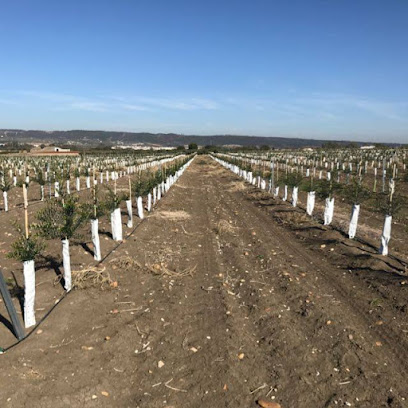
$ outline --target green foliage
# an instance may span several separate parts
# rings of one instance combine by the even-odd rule
[[[341,184],[331,178],[331,180],[330,181],[326,179],[318,180],[315,182],[315,188],[316,196],[322,199],[329,198],[327,197],[332,198],[333,194],[337,192],[341,191],[342,187]]]
[[[148,194],[154,186],[156,179],[148,175],[142,175],[144,176],[139,176],[134,180],[132,180],[132,190],[137,198],[139,196],[144,196]]]
[[[353,204],[360,204],[368,200],[372,197],[372,192],[364,186],[362,182],[362,178],[357,176],[353,178],[352,182],[343,188],[342,193],[345,199],[349,202]]]
[[[101,201],[99,195],[99,190],[97,186],[95,186],[95,194],[91,201],[86,202],[82,205],[82,209],[84,213],[84,216],[88,219],[98,219],[106,214],[108,209],[105,203],[106,202]]]
[[[38,236],[30,233],[27,238],[23,229],[17,222],[14,225],[18,234],[17,240],[13,242],[11,246],[13,250],[7,254],[7,258],[15,259],[22,262],[33,260],[44,250],[45,244],[41,241],[40,241]]]
[[[154,176],[154,183],[157,185],[164,181],[164,175],[161,169],[157,170]]]
[[[303,179],[303,177],[301,173],[297,172],[292,172],[294,173],[288,173],[283,179],[283,183],[292,188],[300,185]]]
[[[35,180],[39,185],[44,186],[46,183],[43,172],[42,170],[38,169],[37,172]]]
[[[87,213],[83,206],[80,205],[76,196],[71,195],[66,197],[65,199],[59,199],[47,202],[46,206],[37,213],[38,224],[35,226],[40,236],[41,236],[47,239],[64,239],[79,238],[78,231],[87,218]]]
[[[0,175],[0,189],[1,191],[6,192],[10,190],[13,186],[9,179],[9,178],[6,173],[4,173]]]
[[[406,204],[405,200],[403,196],[399,194],[393,194],[391,201],[389,193],[377,193],[376,197],[375,206],[376,210],[381,213],[385,215],[390,215],[394,216],[398,214],[398,213]]]
[[[188,145],[188,149],[191,150],[196,150],[198,149],[198,145],[195,143],[191,143]]]
[[[107,186],[107,190],[108,190],[107,194],[105,197],[105,204],[104,206],[109,213],[113,212],[115,209],[119,208],[121,203],[125,200],[126,200],[126,196],[123,192],[119,193],[115,192],[111,187]]]

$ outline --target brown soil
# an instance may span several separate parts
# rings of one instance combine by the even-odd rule
[[[110,290],[88,289],[69,293],[29,338],[0,356],[2,362],[0,407],[204,407],[256,407],[257,398],[278,401],[283,408],[338,407],[407,407],[408,353],[408,278],[403,273],[403,265],[396,260],[378,256],[372,247],[346,239],[341,233],[325,227],[296,210],[249,186],[237,188],[241,180],[208,158],[199,158],[159,204],[155,216],[150,216],[138,225],[134,233],[103,262],[112,279],[118,281],[118,287]],[[0,336],[5,345],[11,344],[6,327],[1,327]]]

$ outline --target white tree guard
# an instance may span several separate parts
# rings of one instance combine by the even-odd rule
[[[157,197],[157,189],[155,186],[153,189],[153,205],[157,204],[156,203]]]
[[[122,224],[121,216],[121,212],[120,208],[116,208],[111,214],[111,224],[112,236],[113,240],[118,241],[122,241],[123,239]]]
[[[275,198],[276,197],[279,195],[279,186],[275,187],[273,194]]]
[[[90,180],[90,176],[87,176],[86,179],[86,188],[89,189],[90,189],[91,185]]]
[[[31,260],[23,262],[24,288],[24,319],[25,327],[28,328],[36,324],[34,302],[35,304],[35,267],[34,260]]]
[[[379,251],[381,255],[388,255],[388,245],[391,238],[391,234],[392,216],[390,215],[386,215],[385,217],[383,229],[381,237],[381,244],[380,249]]]
[[[138,197],[137,198],[137,206],[138,216],[140,219],[144,219],[143,206],[142,197],[140,196]]]
[[[330,225],[333,219],[334,209],[334,197],[330,199],[329,197],[325,200],[324,219],[324,225]]]
[[[152,206],[152,194],[150,193],[148,193],[147,211],[150,212],[151,212]]]
[[[261,185],[261,189],[264,190],[266,189],[266,181],[263,179],[262,178]]]
[[[309,216],[312,216],[315,204],[315,192],[313,191],[309,192],[308,193],[307,198],[307,202],[306,211]]]
[[[292,197],[292,203],[293,207],[296,207],[297,206],[298,196],[298,188],[296,185],[294,188],[293,186]]]
[[[59,182],[55,182],[54,187],[54,195],[57,199],[59,196]]]
[[[44,201],[44,186],[42,185],[40,186],[41,196],[41,201]]]
[[[126,200],[126,205],[128,213],[128,219],[127,226],[128,228],[132,228],[133,226],[133,219],[132,204],[131,200]]]
[[[352,239],[355,237],[357,229],[359,215],[360,209],[360,205],[358,204],[353,204],[352,209],[350,221],[348,234],[350,239]]]
[[[98,226],[99,222],[98,219],[91,219],[91,229],[92,241],[94,249],[94,259],[97,261],[101,261],[102,257],[101,256],[100,242],[99,235]]]
[[[160,201],[161,199],[161,187],[160,183],[157,187],[157,201]]]
[[[69,195],[71,194],[70,187],[70,180],[66,180],[66,186],[67,194]]]
[[[284,201],[286,201],[288,196],[288,187],[286,184],[284,187],[284,195],[282,199]]]
[[[4,208],[7,213],[9,209],[8,206],[8,195],[7,191],[4,191],[3,194],[4,204]]]
[[[79,193],[80,189],[80,179],[78,176],[76,179],[76,189]]]
[[[65,283],[64,287],[67,292],[71,290],[72,289],[71,272],[70,253],[69,240],[67,239],[63,239],[62,242],[62,253],[63,259],[64,279]]]

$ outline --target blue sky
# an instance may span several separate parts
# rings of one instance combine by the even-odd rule
[[[0,128],[45,129],[93,129],[131,131],[176,132],[186,134],[237,134],[382,141],[408,142],[408,1],[344,0],[268,0],[234,1],[154,0],[10,1],[0,0]]]

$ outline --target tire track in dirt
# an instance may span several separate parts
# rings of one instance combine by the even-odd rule
[[[288,243],[295,238],[272,224],[272,220],[264,213],[254,208],[253,203],[248,203],[242,193],[228,194],[228,198],[222,201],[224,207],[228,208],[230,213],[240,209],[248,213],[238,218],[242,225],[243,230],[252,228],[257,231],[262,231],[262,225],[270,225],[274,240],[270,243],[273,248],[280,247],[287,256],[292,256],[292,262],[306,268],[308,276],[311,272],[310,267],[312,263],[317,270],[314,278],[320,279],[318,285],[320,289],[327,290],[331,295],[340,300],[344,312],[340,316],[345,314],[350,321],[348,325],[355,328],[354,332],[367,337],[371,338],[370,342],[365,342],[364,346],[365,350],[379,338],[390,338],[374,326],[366,330],[373,323],[360,313],[368,307],[353,300],[350,295],[340,282],[339,271],[334,271],[332,266],[321,260],[316,262],[316,258],[312,256],[296,242]],[[392,367],[390,374],[392,378],[393,371],[398,367],[398,372],[405,373],[405,362],[400,362],[406,354],[404,347],[399,344],[402,333],[389,340],[387,351],[375,349],[375,355],[387,362],[388,366]],[[329,316],[337,315],[332,305],[326,302],[321,309]],[[302,279],[303,285],[307,284],[304,291],[307,298],[307,292],[316,291],[317,285],[309,285],[306,279]],[[383,401],[395,401],[394,397],[385,395]],[[399,386],[402,396],[404,391],[404,387]],[[326,271],[336,272],[329,276]],[[292,269],[290,264],[284,268]],[[380,394],[382,387],[387,384],[383,384],[379,389]],[[287,291],[287,284],[282,288]],[[311,406],[305,403],[304,407]],[[267,241],[268,237],[262,237]],[[229,174],[224,178],[228,179]],[[401,396],[400,401],[404,401]]]

